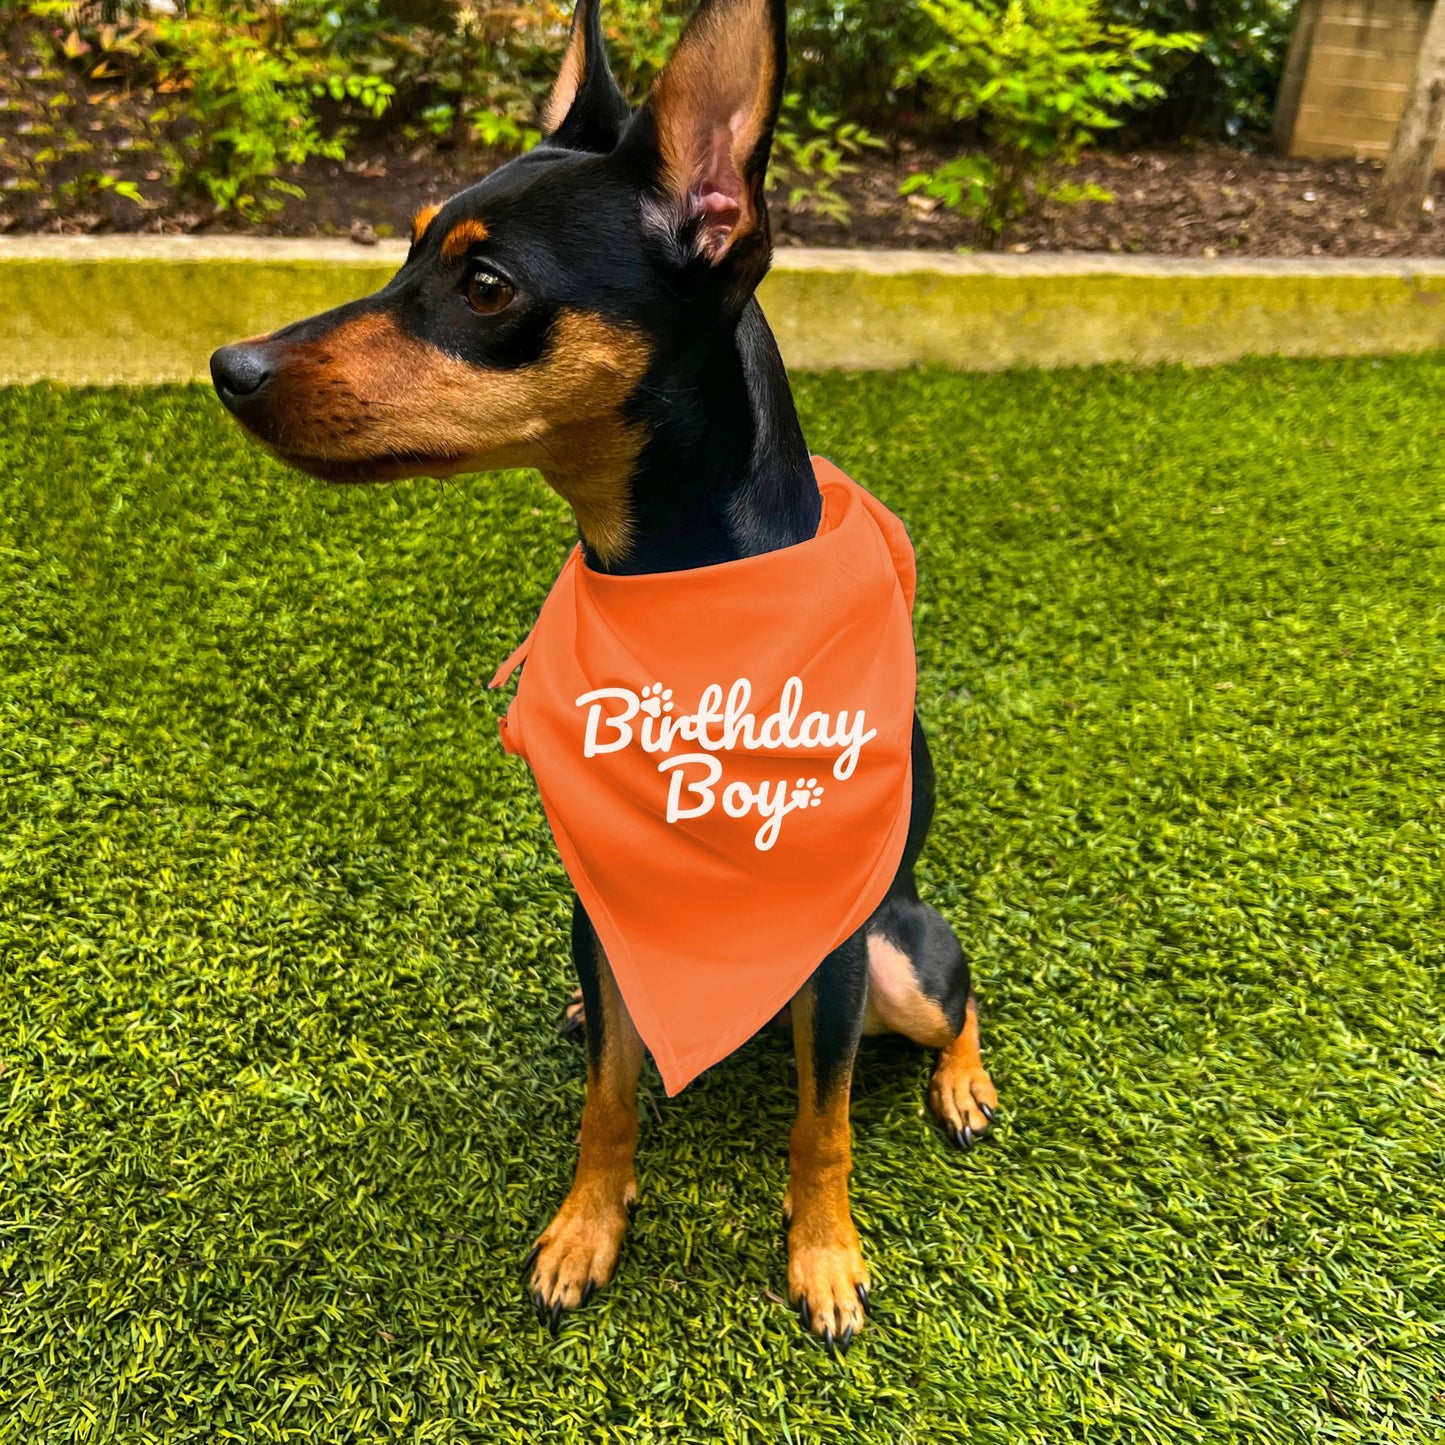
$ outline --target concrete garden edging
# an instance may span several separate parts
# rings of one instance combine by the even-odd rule
[[[1445,347],[1445,260],[1217,260],[1093,255],[968,256],[910,251],[781,249],[760,298],[792,368],[870,370],[930,363],[968,369],[1172,361],[1208,365],[1248,355],[1330,356],[1416,352]],[[375,290],[393,274],[406,252],[401,242],[362,248],[348,241],[146,237],[0,237],[0,382],[147,383],[203,379],[210,350]]]

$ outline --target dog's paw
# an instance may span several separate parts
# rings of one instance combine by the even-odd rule
[[[868,1274],[856,1239],[831,1243],[793,1245],[789,1251],[788,1285],[789,1302],[797,1309],[802,1326],[819,1338],[828,1354],[845,1354],[863,1325],[869,1293]]]
[[[997,1114],[998,1096],[989,1074],[982,1066],[953,1059],[945,1051],[933,1076],[929,1093],[929,1106],[946,1137],[959,1148],[968,1150],[991,1129]]]
[[[540,1322],[556,1335],[564,1312],[587,1303],[594,1291],[607,1285],[613,1277],[635,1197],[635,1186],[629,1183],[622,1191],[573,1191],[524,1261],[524,1271],[530,1271],[529,1291]]]

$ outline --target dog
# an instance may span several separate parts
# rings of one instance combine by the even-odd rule
[[[702,0],[642,106],[633,112],[608,69],[596,0],[579,0],[537,147],[415,219],[406,262],[378,293],[214,353],[210,368],[220,401],[245,428],[291,466],[323,481],[357,483],[534,467],[573,509],[586,564],[620,577],[679,571],[748,558],[811,539],[820,522],[820,495],[780,354],[754,294],[772,259],[764,183],[786,68],[784,0]],[[870,1280],[849,1208],[851,1073],[860,1036],[893,1031],[938,1052],[928,1102],[948,1141],[967,1150],[991,1128],[999,1100],[980,1056],[978,1012],[962,947],[940,913],[919,899],[913,871],[934,815],[934,769],[915,712],[912,736],[911,815],[902,860],[886,896],[864,926],[827,955],[790,1005],[800,1102],[790,1141],[787,1290],[803,1324],[831,1352],[846,1351],[865,1319]],[[587,1078],[575,1183],[524,1263],[538,1317],[556,1333],[561,1317],[611,1281],[635,1199],[636,1088],[645,1050],[585,910],[574,898],[572,948],[586,1016]]]

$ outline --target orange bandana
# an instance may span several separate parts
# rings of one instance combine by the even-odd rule
[[[746,1040],[796,994],[828,953],[861,927],[883,898],[901,860],[910,817],[911,735],[916,673],[911,622],[915,577],[913,550],[900,520],[830,463],[813,458],[824,507],[817,535],[805,543],[733,562],[666,574],[611,576],[587,567],[578,548],[569,556],[527,639],[491,680],[498,687],[525,661],[523,676],[501,727],[504,746],[530,764],[563,862],[602,944],[628,1009],[671,1095]]]

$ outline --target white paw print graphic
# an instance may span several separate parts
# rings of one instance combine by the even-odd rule
[[[641,694],[640,707],[644,713],[655,719],[663,712],[671,712],[673,708],[673,689],[665,688],[660,681],[648,686],[644,687]]]
[[[795,785],[789,799],[791,808],[796,809],[820,806],[824,790],[817,782],[817,778],[809,778],[805,780],[800,778]]]

